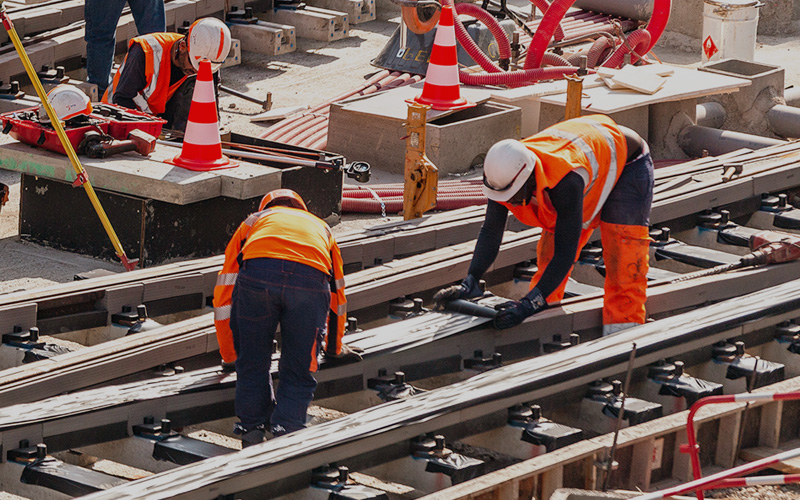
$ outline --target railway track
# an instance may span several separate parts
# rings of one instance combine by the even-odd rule
[[[730,393],[773,386],[796,387],[800,367],[789,349],[799,328],[786,322],[800,316],[800,262],[763,267],[673,284],[676,275],[738,260],[750,234],[763,228],[797,232],[800,219],[791,204],[800,153],[791,145],[698,160],[658,170],[653,220],[662,229],[655,232],[648,311],[655,321],[619,335],[600,339],[601,282],[596,249],[587,249],[573,276],[580,282],[569,286],[575,296],[507,332],[497,333],[481,319],[422,308],[431,291],[465,274],[474,242],[464,240],[477,233],[482,209],[464,210],[452,217],[432,217],[414,225],[403,223],[341,237],[351,270],[347,277],[351,311],[367,329],[349,334],[348,342],[367,349],[363,362],[320,371],[315,424],[301,432],[240,452],[231,433],[234,375],[218,371],[211,317],[191,304],[205,304],[219,261],[211,258],[118,276],[95,278],[42,291],[0,295],[0,321],[5,333],[17,325],[44,327],[52,336],[92,339],[93,346],[0,371],[0,433],[4,452],[0,470],[2,490],[31,498],[64,498],[97,491],[91,498],[327,498],[335,488],[342,499],[356,488],[337,483],[337,467],[311,471],[335,463],[348,466],[370,498],[475,498],[513,498],[533,492],[546,499],[556,486],[597,487],[604,471],[591,466],[608,452],[613,419],[602,413],[618,401],[619,387],[591,382],[623,377],[634,341],[637,348],[629,396],[641,401],[628,410],[612,486],[646,488],[687,475],[684,457],[678,453],[682,412],[699,391],[664,397],[658,390],[678,371],[704,381],[703,387]],[[757,447],[777,448],[784,437],[797,435],[792,403],[750,411],[728,408],[700,429],[706,464],[726,467],[737,455],[753,456]],[[516,296],[525,286],[538,235],[537,230],[508,231],[500,258],[486,280],[497,295]],[[138,300],[161,312],[159,321],[193,316],[147,332],[122,337],[126,330],[110,322],[123,305],[135,307]],[[741,444],[742,454],[715,437],[722,424],[766,428]],[[722,183],[723,166],[733,161],[745,164],[741,177]],[[533,402],[553,424],[524,417]],[[660,449],[660,466],[633,458]],[[394,297],[419,294],[420,300],[388,305]],[[110,463],[127,473],[100,474],[101,465]],[[398,393],[414,393],[412,386],[426,392],[395,400]],[[429,251],[413,257],[390,259],[413,253],[414,247]],[[403,321],[379,320],[389,311]],[[2,349],[34,349],[6,342]],[[542,430],[557,423],[562,434]],[[384,388],[385,405],[373,389]],[[445,447],[429,435],[444,435]],[[155,378],[151,368],[164,365]]]

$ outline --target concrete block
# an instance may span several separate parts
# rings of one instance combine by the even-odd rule
[[[232,37],[230,51],[225,61],[221,66],[223,68],[239,65],[241,62],[241,45],[240,40],[233,38]]]
[[[309,3],[315,7],[347,13],[350,24],[358,24],[374,20],[376,16],[375,0],[310,0]]]
[[[518,107],[494,102],[490,102],[431,120],[426,127],[426,154],[439,170],[440,175],[467,171],[472,165],[482,162],[483,155],[496,141],[508,138],[519,138],[522,111]],[[342,104],[331,105],[328,149],[341,154],[352,160],[366,161],[376,168],[401,175],[404,171],[405,141],[401,140],[405,134],[404,120],[347,110]],[[464,137],[477,138],[465,143]]]
[[[765,113],[776,104],[782,104],[785,78],[785,72],[784,68],[767,64],[733,59],[727,59],[712,63],[700,68],[701,71],[750,80],[751,85],[741,88],[738,92],[707,97],[699,102],[718,102],[725,108],[726,116],[722,129],[770,137],[777,137],[770,129]]]
[[[322,41],[331,41],[341,39],[349,36],[349,21],[346,13],[308,6],[304,9],[300,10],[276,9],[257,16],[261,19],[270,22],[295,26],[297,35],[304,38]]]
[[[638,133],[646,140],[648,139],[649,131],[648,132],[649,114],[647,105],[641,107],[608,114],[613,119],[618,123],[626,126],[632,129]],[[540,107],[539,122],[538,126],[540,130],[560,122],[564,120],[564,106],[542,102]],[[589,109],[582,109],[582,115],[588,115],[596,113]]]
[[[197,7],[195,2],[190,0],[174,0],[165,5],[166,9],[166,23],[168,31],[176,31],[178,27],[184,26],[184,21],[192,22],[198,18],[197,13]]]
[[[296,49],[295,28],[291,26],[260,21],[256,24],[230,24],[231,35],[241,41],[242,50],[254,52],[267,55],[279,55],[285,53],[292,52]]]

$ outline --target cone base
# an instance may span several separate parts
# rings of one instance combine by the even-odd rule
[[[476,106],[476,103],[469,101],[462,97],[456,100],[452,100],[434,99],[425,97],[421,94],[415,98],[406,100],[407,103],[414,103],[428,105],[434,110],[443,111],[464,109]]]
[[[181,154],[171,159],[165,160],[166,163],[190,170],[195,171],[207,171],[224,169],[237,167],[238,163],[232,161],[226,156],[222,155],[222,157],[215,160],[196,160],[183,158]]]

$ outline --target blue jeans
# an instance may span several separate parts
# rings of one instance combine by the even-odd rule
[[[654,167],[651,157],[648,153],[626,164],[620,177],[610,193],[601,211],[601,221],[615,224],[628,225],[649,226],[649,218],[653,199],[654,177]]]
[[[116,28],[125,4],[126,0],[85,0],[84,14],[86,23],[85,30],[85,36],[87,56],[87,81],[98,85],[98,95],[101,97],[111,82],[110,74],[114,56],[116,41]],[[139,35],[166,31],[164,0],[127,0],[137,28]]]
[[[235,411],[245,429],[250,430],[262,424],[282,425],[289,433],[305,427],[307,411],[317,384],[312,374],[326,329],[330,300],[329,275],[307,265],[278,259],[256,258],[242,263],[232,297],[231,326],[237,358],[236,365],[237,378],[235,401]],[[279,324],[281,331],[281,352],[279,364],[279,385],[275,396],[270,372],[272,343]]]

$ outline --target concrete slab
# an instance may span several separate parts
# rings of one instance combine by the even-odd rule
[[[127,153],[104,159],[79,158],[95,188],[179,205],[183,205],[222,196],[238,199],[247,199],[261,195],[268,190],[280,187],[281,170],[241,161],[236,168],[205,172],[195,172],[163,162],[178,155],[180,150],[174,147],[158,145],[150,157],[144,157],[134,153]],[[0,168],[44,177],[56,180],[71,182],[75,179],[75,172],[67,157],[23,144],[7,136],[0,136]]]

